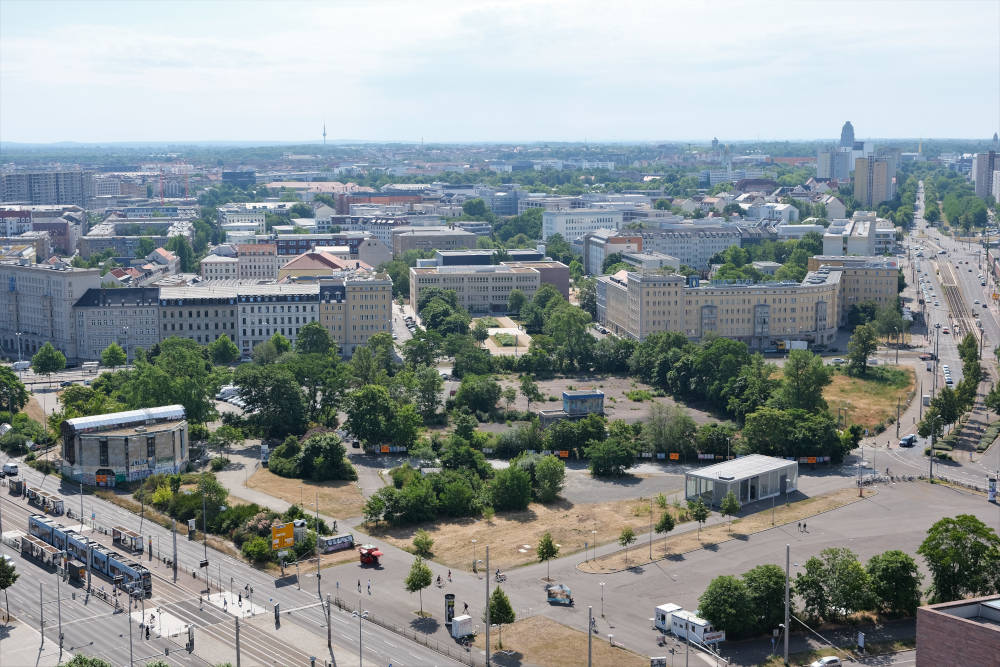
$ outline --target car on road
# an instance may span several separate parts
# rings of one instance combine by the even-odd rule
[[[984,280],[980,282],[981,287],[986,285],[986,281]]]
[[[983,304],[982,302],[982,308],[985,309],[989,306],[986,305],[988,304],[984,302]]]
[[[60,382],[60,387],[67,387],[71,386],[75,383],[69,380],[67,380],[65,381]]]
[[[811,663],[810,667],[838,667],[843,664],[839,657],[833,656],[825,656]]]
[[[836,365],[840,365],[845,363],[845,359],[837,357],[837,358],[832,359],[832,364]]]
[[[980,303],[981,302],[977,299],[975,299],[974,302],[975,305],[979,305]]]
[[[942,333],[947,334],[951,333],[950,332],[950,329],[947,327],[945,327],[942,329]]]

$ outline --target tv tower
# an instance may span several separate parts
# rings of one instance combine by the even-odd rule
[[[323,140],[323,144],[325,147],[326,143],[327,132],[326,129],[325,120],[324,119],[323,128],[323,134],[322,132]]]

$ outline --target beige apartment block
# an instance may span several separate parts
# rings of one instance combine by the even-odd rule
[[[277,279],[280,266],[282,262],[277,253],[277,245],[272,243],[263,243],[259,244],[237,244],[238,274],[240,279],[247,280],[271,281]]]
[[[358,346],[365,345],[374,334],[391,332],[392,312],[392,281],[388,275],[363,272],[321,279],[319,283],[319,320],[339,346],[342,356],[351,357]]]
[[[200,261],[200,272],[202,277],[206,280],[235,280],[239,278],[239,260],[234,257],[229,257],[218,255],[209,255]]]
[[[506,312],[510,293],[515,289],[520,289],[530,300],[541,284],[541,273],[533,268],[498,265],[479,266],[454,266],[414,267],[410,269],[410,304],[417,304],[420,291],[429,287],[454,290],[458,299],[458,304],[473,314]]]
[[[99,360],[104,349],[115,342],[124,349],[129,359],[134,359],[136,349],[148,350],[159,341],[159,288],[95,288],[87,291],[74,306],[73,311],[78,353],[80,359]]]
[[[212,342],[225,333],[233,342],[237,342],[237,312],[235,288],[229,287],[195,286],[188,287],[160,288],[159,305],[159,327],[161,340],[173,336],[188,338],[202,345]]]

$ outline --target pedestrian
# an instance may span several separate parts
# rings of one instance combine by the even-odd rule
[[[452,581],[452,577],[451,570],[449,569],[447,574],[447,578],[449,583]]]
[[[803,522],[802,527],[803,532],[808,532],[806,522]]]
[[[464,612],[467,616],[469,609],[469,607],[467,602],[464,603]]]
[[[242,593],[238,593],[238,602],[241,607],[242,605]]]
[[[367,590],[368,590],[368,594],[371,595],[371,579],[368,579]]]
[[[802,532],[802,526],[801,522],[798,522],[797,524],[797,528],[798,532]]]
[[[362,589],[360,579],[359,579],[357,583],[357,588],[359,593],[360,593]]]
[[[223,599],[223,604],[224,610],[227,610],[228,606],[228,601],[224,596]]]

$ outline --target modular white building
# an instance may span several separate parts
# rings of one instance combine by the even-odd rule
[[[797,489],[798,469],[797,461],[753,454],[685,473],[685,497],[689,500],[700,498],[709,506],[720,506],[724,497],[731,491],[735,494],[739,502],[743,504],[786,494]]]

